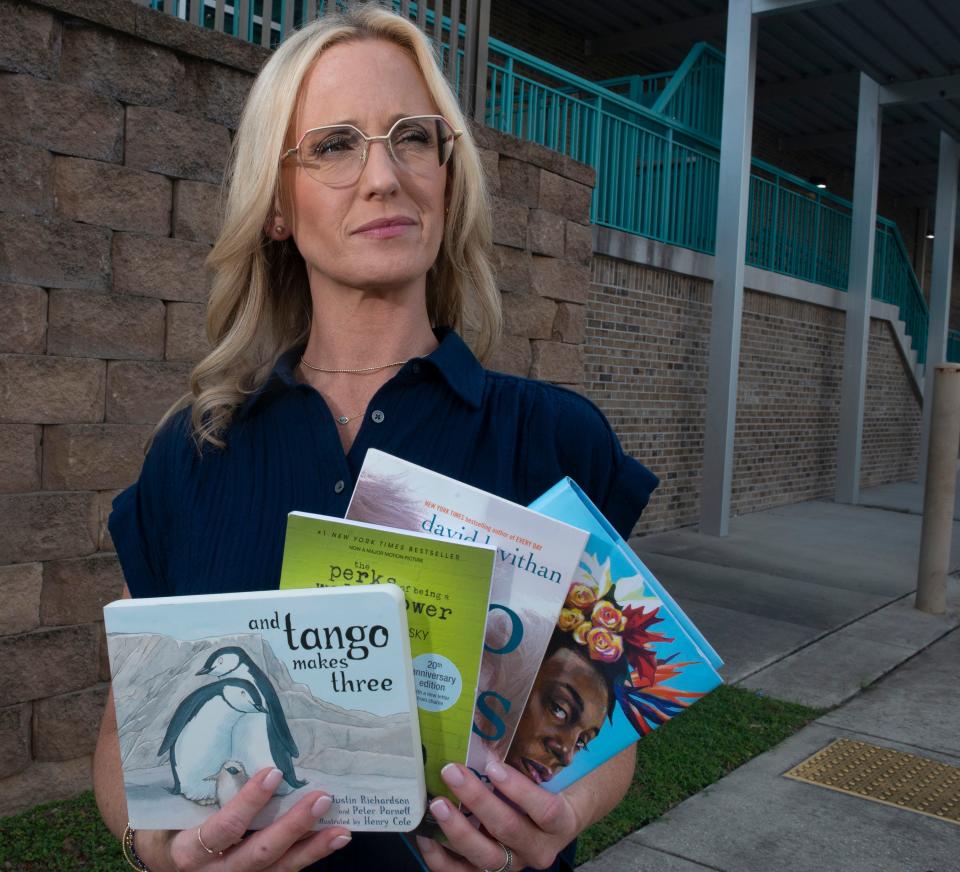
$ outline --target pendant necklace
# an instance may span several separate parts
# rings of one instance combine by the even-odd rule
[[[375,366],[360,368],[324,368],[316,366],[308,362],[301,355],[300,364],[314,371],[330,374],[362,374],[375,372],[394,367],[405,365],[410,359],[406,359]],[[336,423],[343,427],[363,413],[358,412],[352,415],[340,415],[335,417]]]
[[[306,361],[302,356],[299,363],[314,371],[330,374],[362,374],[380,371],[392,367],[402,366],[410,360],[408,359],[397,361],[375,366],[354,369],[348,368],[324,368],[313,365]]]

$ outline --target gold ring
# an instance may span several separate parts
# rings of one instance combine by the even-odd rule
[[[504,852],[504,861],[502,865],[495,869],[488,869],[484,868],[481,872],[510,872],[513,865],[513,853],[511,849],[498,840],[497,843]]]
[[[216,851],[211,849],[205,844],[201,834],[201,828],[198,826],[197,837],[200,845],[205,852],[211,855],[221,855],[225,852],[221,851]]]

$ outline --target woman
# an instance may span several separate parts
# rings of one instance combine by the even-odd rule
[[[499,327],[499,304],[489,262],[490,223],[479,160],[455,101],[432,59],[430,44],[412,24],[373,6],[305,28],[276,51],[253,86],[234,144],[224,228],[211,256],[216,275],[207,321],[214,349],[193,371],[192,392],[161,422],[137,483],[117,498],[109,524],[131,596],[150,596],[270,588],[278,584],[286,513],[294,509],[343,516],[366,450],[374,446],[518,501],[528,502],[565,474],[574,476],[625,533],[633,525],[657,479],[624,454],[602,416],[585,399],[559,389],[485,371],[454,332],[469,303],[480,350],[488,348]],[[509,766],[493,765],[487,773],[509,804],[488,790],[463,765],[447,765],[444,778],[485,827],[477,831],[447,799],[436,799],[431,807],[449,842],[421,841],[425,863],[433,870],[561,868],[555,859],[582,828],[606,813],[624,793],[633,770],[629,752],[559,796],[551,796]],[[318,869],[420,868],[396,837],[351,835],[339,826],[310,834],[332,801],[315,791],[266,829],[244,837],[249,822],[276,789],[278,771],[261,770],[198,830],[133,834],[134,864],[156,872],[237,869]],[[107,706],[95,761],[95,789],[105,821],[119,836],[126,821],[112,698]]]

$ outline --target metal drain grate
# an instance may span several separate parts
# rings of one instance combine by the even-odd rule
[[[960,825],[960,768],[915,755],[858,741],[838,739],[785,773],[787,777],[892,806],[909,810]]]

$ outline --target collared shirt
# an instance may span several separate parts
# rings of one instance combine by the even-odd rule
[[[282,355],[268,381],[240,407],[226,435],[226,450],[207,448],[199,455],[189,433],[189,411],[181,412],[158,434],[145,460],[139,480],[115,499],[109,527],[128,586],[134,597],[271,589],[278,586],[287,513],[294,510],[344,517],[367,448],[376,448],[525,505],[569,474],[582,487],[624,537],[628,535],[659,479],[623,452],[608,423],[594,405],[575,392],[547,384],[484,370],[461,339],[451,331],[440,331],[440,344],[428,357],[412,359],[374,394],[349,453],[343,453],[335,420],[321,394],[294,376],[301,349]]]
[[[134,597],[262,590],[278,587],[287,514],[295,510],[343,517],[367,449],[374,447],[525,505],[568,475],[577,481],[624,537],[628,535],[659,480],[637,461],[625,455],[604,416],[580,394],[551,385],[484,370],[460,338],[450,330],[437,331],[440,344],[428,357],[412,359],[374,394],[349,453],[344,454],[334,418],[322,396],[312,386],[298,381],[294,374],[302,348],[282,355],[268,381],[239,408],[225,436],[227,448],[197,450],[191,437],[189,410],[182,411],[157,435],[146,458],[138,481],[115,499],[109,527],[129,589]],[[401,871],[421,868],[395,835],[358,834],[347,848],[310,867],[311,872],[362,872],[375,867]],[[550,869],[572,869],[574,845],[569,845]]]

